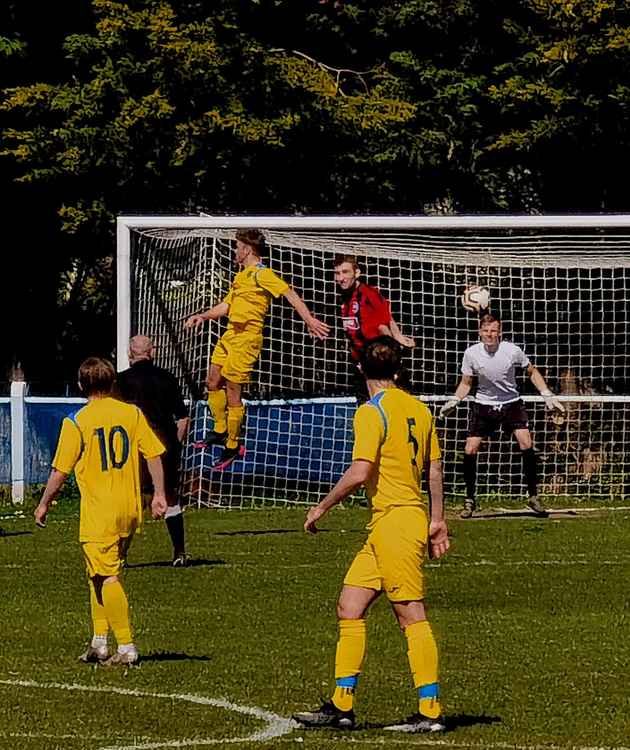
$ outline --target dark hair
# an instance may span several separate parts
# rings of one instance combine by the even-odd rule
[[[115,370],[113,365],[109,360],[96,357],[89,357],[82,362],[79,368],[78,378],[81,389],[84,395],[88,396],[100,393],[107,394],[111,392],[115,379]]]
[[[335,268],[343,263],[348,263],[352,265],[355,270],[360,268],[360,266],[355,255],[345,254],[336,254],[333,260],[333,268]]]
[[[488,325],[492,324],[496,322],[501,326],[501,320],[496,316],[490,313],[486,312],[480,316],[479,321],[479,328]]]
[[[361,369],[364,375],[367,379],[378,380],[393,380],[400,370],[401,362],[401,347],[391,336],[381,336],[368,342],[361,353]]]
[[[246,229],[244,230],[238,230],[235,236],[236,240],[240,241],[249,246],[259,258],[265,254],[266,247],[264,234],[259,229]]]

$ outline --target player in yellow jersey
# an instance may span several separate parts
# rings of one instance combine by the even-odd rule
[[[366,647],[366,613],[371,604],[384,592],[407,639],[409,663],[418,695],[418,711],[402,723],[384,728],[404,732],[439,732],[445,729],[439,699],[437,646],[427,619],[424,602],[425,588],[422,567],[427,552],[437,559],[449,549],[447,525],[444,519],[441,456],[432,417],[427,407],[412,396],[396,387],[395,380],[400,367],[399,345],[391,337],[381,337],[368,342],[361,354],[362,371],[366,379],[370,400],[358,408],[354,420],[354,443],[352,463],[326,497],[307,512],[305,531],[317,533],[316,523],[334,506],[364,484],[372,510],[368,538],[347,572],[337,606],[339,633],[335,664],[335,690],[332,698],[318,709],[293,715],[295,720],[307,727],[329,726],[344,729],[354,729],[353,699]],[[428,474],[429,504],[420,490],[423,471]]]
[[[208,403],[214,423],[214,429],[197,447],[206,447],[223,443],[224,450],[213,468],[221,471],[246,452],[239,441],[244,412],[241,396],[242,386],[248,382],[253,368],[261,352],[263,341],[263,326],[272,298],[285,297],[305,323],[312,336],[325,340],[330,330],[328,325],[314,317],[299,295],[281,278],[261,261],[265,251],[265,237],[257,228],[236,232],[235,261],[241,268],[224,300],[207,311],[191,316],[184,324],[185,328],[199,327],[207,320],[216,320],[227,315],[229,320],[227,329],[213,350],[210,369],[207,377]]]
[[[64,420],[48,483],[35,513],[36,525],[43,527],[51,503],[69,474],[74,470],[81,497],[79,537],[88,573],[93,627],[93,639],[86,652],[78,658],[84,662],[98,662],[110,666],[134,664],[139,658],[131,633],[128,602],[119,577],[122,567],[123,549],[142,521],[142,506],[139,467],[139,453],[146,459],[154,488],[152,512],[154,518],[162,517],[167,509],[161,455],[165,449],[151,429],[141,411],[135,406],[113,399],[110,394],[115,378],[115,369],[108,360],[88,357],[81,365],[79,371],[79,385],[89,403]],[[118,644],[118,651],[109,657],[108,636],[110,627]]]

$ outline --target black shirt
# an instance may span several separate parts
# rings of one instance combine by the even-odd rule
[[[176,421],[189,416],[176,378],[166,370],[145,359],[132,364],[130,368],[117,375],[117,394],[120,399],[138,406],[155,432],[166,444],[167,448],[177,442],[177,434]]]

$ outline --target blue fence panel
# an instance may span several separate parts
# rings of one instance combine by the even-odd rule
[[[351,461],[352,441],[352,418],[356,408],[356,403],[336,403],[306,402],[277,405],[252,403],[247,406],[244,436],[247,452],[244,460],[235,463],[229,471],[243,475],[251,475],[259,477],[276,477],[290,481],[295,480],[334,483]],[[191,426],[191,441],[201,440],[212,425],[205,402],[197,402]],[[214,451],[194,452],[191,468],[207,472],[218,455],[218,447]]]
[[[48,403],[32,402],[27,398],[25,404],[24,446],[25,472],[25,484],[43,483],[47,481],[63,418],[82,407],[79,403],[67,402]]]
[[[0,403],[0,484],[7,485],[11,483],[11,424],[10,403]]]

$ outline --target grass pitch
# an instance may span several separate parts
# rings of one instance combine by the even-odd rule
[[[36,530],[29,517],[0,519],[7,536],[0,538],[0,644],[0,747],[15,750],[199,747],[227,744],[239,748],[331,747],[368,748],[373,746],[471,748],[621,748],[630,745],[628,581],[630,577],[630,510],[538,520],[530,515],[450,522],[453,546],[447,558],[427,565],[429,612],[441,653],[441,685],[449,732],[439,737],[392,735],[379,727],[412,713],[416,706],[406,656],[406,644],[384,599],[376,603],[368,618],[368,652],[355,703],[360,730],[348,734],[296,729],[287,720],[294,711],[315,706],[331,692],[336,636],[335,602],[345,569],[363,541],[367,511],[358,508],[334,511],[322,524],[322,534],[308,538],[301,530],[304,510],[196,511],[185,514],[192,565],[185,569],[170,568],[170,546],[164,522],[150,522],[132,547],[125,582],[142,663],[137,669],[109,670],[81,665],[75,660],[91,636],[87,591],[79,547],[77,513],[68,506],[51,513],[47,530]]]

